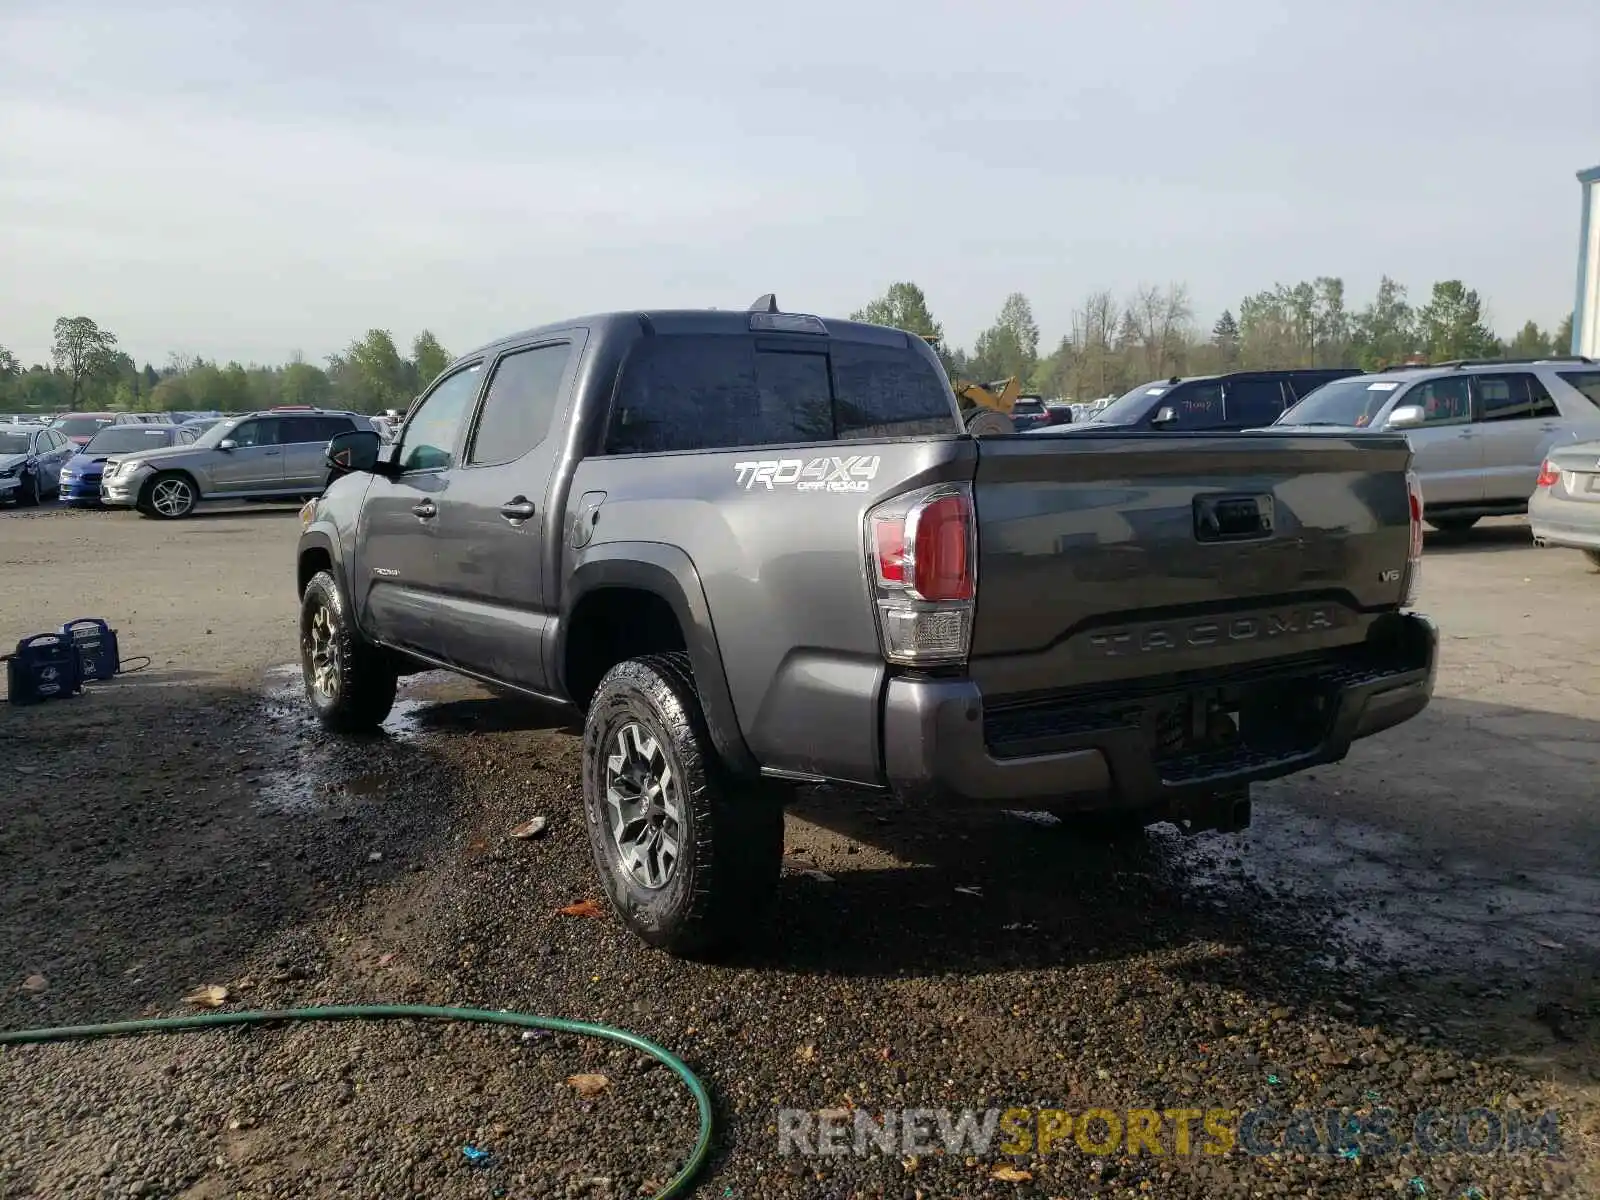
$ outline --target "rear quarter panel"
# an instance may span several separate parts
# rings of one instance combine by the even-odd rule
[[[977,452],[970,440],[922,439],[781,448],[586,458],[578,465],[570,494],[606,493],[591,543],[577,550],[567,543],[562,576],[567,578],[600,547],[611,542],[661,542],[688,553],[703,588],[740,727],[755,759],[766,768],[870,784],[880,783],[879,697],[885,673],[867,581],[863,522],[868,509],[891,495],[934,483],[972,478]]]

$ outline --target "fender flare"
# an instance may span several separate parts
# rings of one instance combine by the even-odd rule
[[[629,587],[656,594],[670,606],[683,632],[710,738],[725,764],[738,775],[756,775],[760,769],[746,743],[737,718],[703,586],[693,562],[683,550],[660,542],[613,542],[590,546],[570,576],[564,592],[550,675],[569,696],[565,676],[567,637],[572,613],[585,595],[603,587]]]
[[[335,541],[324,531],[313,527],[302,534],[296,546],[296,559],[297,601],[300,597],[300,564],[307,552],[313,549],[320,549],[328,555],[336,582],[345,587],[346,597],[350,596],[349,590],[343,577],[343,564]]]

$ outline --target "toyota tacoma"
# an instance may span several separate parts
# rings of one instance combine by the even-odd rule
[[[303,674],[311,708],[331,730],[373,730],[387,718],[401,675],[441,668],[583,713],[583,806],[598,874],[620,919],[642,939],[681,955],[711,952],[753,928],[780,875],[784,795],[816,783],[935,805],[992,805],[1229,830],[1249,820],[1249,784],[1344,758],[1354,741],[1415,716],[1431,698],[1438,636],[1430,620],[1409,610],[1420,572],[1422,503],[1404,436],[1210,432],[1182,437],[1104,427],[1061,438],[970,432],[932,348],[898,330],[783,312],[769,295],[746,311],[619,312],[552,325],[500,340],[453,363],[414,405],[391,445],[367,429],[338,434],[325,449],[334,481],[302,511],[297,570]]]

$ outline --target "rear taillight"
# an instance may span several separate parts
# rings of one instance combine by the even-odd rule
[[[1406,477],[1409,512],[1409,546],[1405,582],[1400,604],[1408,607],[1416,602],[1420,586],[1420,570],[1423,551],[1423,528],[1424,502],[1419,479],[1415,472],[1408,471]]]
[[[884,657],[891,662],[909,665],[941,665],[965,661],[970,644],[976,580],[976,533],[970,489],[964,485],[940,485],[897,497],[872,509],[866,519],[866,550]]]
[[[1554,486],[1560,479],[1560,471],[1553,467],[1549,460],[1545,460],[1541,465],[1540,471],[1536,481],[1536,486],[1541,488]]]

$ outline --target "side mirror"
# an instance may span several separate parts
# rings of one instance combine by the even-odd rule
[[[238,444],[235,440],[230,438],[221,440],[217,445],[217,449],[226,452],[230,452],[238,448]]]
[[[330,469],[339,473],[374,472],[378,464],[382,440],[376,431],[357,429],[339,433],[330,440],[325,451],[325,462]]]
[[[1171,406],[1162,406],[1151,420],[1152,427],[1158,427],[1172,423],[1177,419],[1176,410]]]
[[[1425,411],[1420,405],[1406,405],[1398,407],[1391,412],[1384,425],[1385,430],[1406,429],[1420,426],[1425,423],[1426,415]]]

